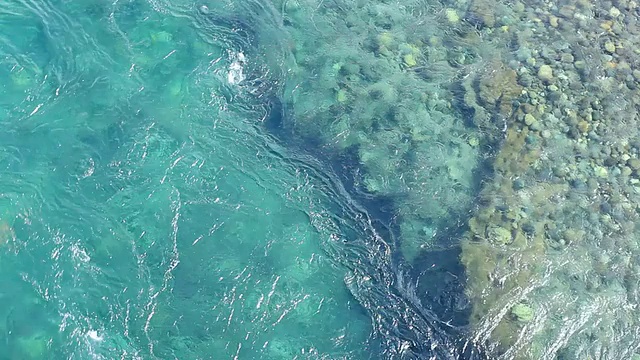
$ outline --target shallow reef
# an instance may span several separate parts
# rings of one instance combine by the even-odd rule
[[[464,114],[470,109],[455,106],[458,101],[454,89],[479,57],[472,46],[466,46],[462,40],[450,45],[446,25],[452,21],[438,15],[415,14],[422,9],[419,4],[402,6],[383,2],[366,4],[287,2],[275,6],[283,9],[284,22],[292,35],[293,53],[298,70],[293,73],[305,74],[304,78],[294,78],[295,91],[286,98],[291,128],[301,136],[318,141],[325,151],[335,153],[354,152],[363,171],[355,181],[360,188],[374,196],[394,199],[400,248],[409,263],[424,249],[449,243],[448,228],[464,219],[472,208],[473,198],[478,191],[486,143]],[[499,108],[509,94],[499,99],[486,100]],[[317,7],[312,17],[308,10]]]
[[[634,1],[501,3],[490,0],[452,2],[346,2],[286,1],[279,4],[285,26],[292,36],[292,55],[304,78],[294,78],[295,90],[287,100],[291,126],[300,136],[315,139],[329,153],[355,152],[363,172],[355,184],[372,195],[392,199],[399,246],[406,262],[420,268],[421,255],[443,246],[461,246],[460,262],[465,266],[465,292],[471,304],[471,339],[499,359],[609,358],[637,358],[640,341],[635,335],[640,327],[632,310],[638,306],[640,271],[637,222],[640,211],[640,146],[637,128],[640,72],[638,54],[638,4]]]

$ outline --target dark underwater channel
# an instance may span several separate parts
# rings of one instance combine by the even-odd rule
[[[295,153],[306,153],[317,159],[335,175],[353,201],[361,205],[363,210],[372,221],[373,225],[382,237],[389,240],[395,249],[392,254],[391,275],[408,287],[397,289],[399,296],[406,298],[411,306],[416,306],[418,316],[423,317],[427,324],[439,325],[437,329],[433,328],[423,330],[427,340],[433,340],[439,349],[434,355],[429,344],[418,345],[413,342],[418,350],[409,354],[388,354],[388,358],[399,356],[406,358],[426,359],[435,356],[451,356],[456,359],[480,360],[486,358],[479,347],[471,346],[465,329],[468,324],[470,305],[464,293],[464,268],[459,260],[460,248],[450,244],[444,249],[425,249],[413,264],[407,264],[398,249],[399,233],[395,219],[394,199],[374,195],[366,192],[359,184],[361,170],[355,157],[349,154],[336,154],[322,148],[320,143],[308,138],[303,138],[286,128],[286,115],[282,109],[281,99],[273,98],[269,101],[270,111],[264,128]],[[457,225],[449,233],[441,235],[448,239],[460,235],[465,229]],[[402,323],[408,319],[390,319],[390,321]],[[429,334],[441,334],[431,338]]]
[[[442,248],[425,249],[414,262],[408,264],[398,249],[398,242],[401,241],[394,203],[401,200],[369,193],[362,185],[362,171],[357,156],[353,151],[339,152],[333,151],[325,146],[320,138],[314,138],[297,133],[289,124],[294,121],[285,110],[283,103],[287,101],[276,94],[270,94],[265,104],[268,111],[263,122],[264,128],[295,154],[307,154],[336,176],[336,180],[354,202],[358,204],[371,220],[372,224],[381,237],[392,244],[391,264],[387,271],[396,284],[403,284],[395,289],[400,297],[405,298],[408,306],[415,307],[415,314],[423,320],[400,318],[387,319],[392,323],[396,323],[399,328],[412,327],[414,323],[424,324],[421,336],[408,337],[407,340],[412,346],[403,348],[404,352],[396,353],[382,352],[383,358],[426,359],[436,356],[455,359],[476,360],[487,359],[480,346],[473,345],[465,327],[469,325],[470,305],[464,293],[464,268],[460,261],[461,248],[450,241],[460,236],[467,228],[459,224],[452,224],[451,229],[440,234],[439,238],[444,239]],[[356,296],[365,308],[368,301]],[[420,344],[417,338],[423,337],[428,342]]]
[[[393,283],[392,288],[404,301],[400,303],[389,302],[388,306],[410,306],[414,319],[399,316],[406,312],[397,308],[396,316],[385,320],[387,324],[394,324],[398,333],[397,341],[405,340],[404,344],[391,344],[379,354],[382,358],[425,359],[435,356],[441,358],[478,360],[486,358],[481,348],[472,342],[467,333],[471,306],[464,293],[464,268],[460,261],[460,247],[450,240],[461,237],[467,226],[459,224],[453,224],[439,235],[443,245],[424,250],[414,262],[408,263],[399,250],[399,242],[402,241],[397,222],[396,204],[403,199],[372,194],[362,187],[363,170],[360,165],[355,150],[339,152],[327,147],[320,137],[315,138],[298,133],[291,124],[295,121],[289,107],[293,106],[283,93],[284,84],[292,79],[263,76],[264,68],[253,69],[258,74],[245,80],[249,86],[255,86],[257,98],[262,100],[266,111],[262,121],[263,128],[294,154],[304,154],[303,159],[310,157],[319,161],[319,166],[327,168],[330,174],[336,174],[334,182],[365,214],[381,237],[391,244],[392,253],[390,266],[382,271],[387,271],[383,278]],[[264,52],[264,46],[254,47],[259,41],[255,27],[264,26],[263,21],[254,26],[255,19],[242,15],[232,16],[233,20],[223,17],[211,15],[207,9],[208,20],[239,33],[247,42],[238,45],[247,54],[255,56]],[[376,310],[371,308],[372,300],[365,293],[353,295],[372,316],[389,316],[389,314],[375,314]],[[358,260],[346,258],[345,263]],[[461,112],[469,112],[467,108],[461,108]],[[475,178],[482,179],[485,175],[480,174]],[[377,298],[373,303],[386,300]],[[375,308],[385,308],[378,303]],[[285,72],[271,71],[276,74]]]
[[[392,250],[388,263],[384,265],[376,260],[345,256],[339,260],[349,268],[351,263],[365,265],[364,276],[379,273],[382,284],[361,284],[357,279],[347,276],[347,284],[355,298],[371,317],[383,318],[381,326],[375,329],[373,336],[387,338],[380,349],[379,357],[386,359],[428,359],[433,357],[442,358],[478,360],[487,359],[480,347],[473,345],[466,333],[468,323],[469,305],[464,295],[464,269],[459,261],[460,249],[454,245],[443,249],[425,250],[414,265],[407,264],[398,250]],[[312,138],[303,138],[286,126],[286,116],[278,96],[271,96],[265,104],[268,111],[263,121],[264,128],[289,150],[301,162],[320,170],[332,187],[338,189],[334,195],[343,197],[353,205],[358,217],[366,218],[378,235],[394,249],[399,241],[394,212],[394,200],[369,194],[358,185],[360,169],[356,159],[348,153],[338,154],[328,151]],[[354,216],[354,213],[343,213],[343,208],[333,208],[337,217]],[[349,243],[360,235],[346,231],[345,243]],[[454,229],[447,237],[454,236],[462,230]]]

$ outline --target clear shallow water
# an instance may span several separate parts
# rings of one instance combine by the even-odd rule
[[[259,35],[269,34],[266,25],[257,23],[253,29],[231,17],[220,16],[225,9],[201,9],[199,4],[147,2],[39,2],[5,1],[0,4],[1,61],[0,66],[0,184],[0,338],[2,359],[88,359],[339,358],[360,359],[399,356],[418,358],[433,354],[455,356],[433,315],[423,309],[392,263],[392,250],[378,235],[365,211],[352,201],[328,169],[309,157],[282,149],[263,129],[270,91],[277,91],[278,83],[269,83],[277,58],[251,47],[255,29],[265,26]],[[260,5],[247,4],[246,21]],[[284,51],[274,39],[271,55]]]

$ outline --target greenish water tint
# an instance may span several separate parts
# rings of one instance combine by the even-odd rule
[[[264,131],[262,124],[269,115],[269,93],[280,85],[271,81],[278,55],[277,40],[262,39],[261,44],[275,44],[268,56],[251,46],[252,37],[269,35],[267,24],[244,24],[261,5],[248,3],[245,20],[221,16],[222,10],[180,2],[12,1],[0,2],[1,65],[0,70],[0,279],[0,359],[321,359],[360,359],[401,356],[416,358],[440,352],[449,358],[455,356],[437,322],[410,293],[391,261],[391,250],[374,229],[367,213],[350,198],[330,171],[307,155],[288,152]]]

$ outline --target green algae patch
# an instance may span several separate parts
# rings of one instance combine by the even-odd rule
[[[417,65],[417,61],[414,54],[407,54],[403,56],[403,63],[409,67],[413,67]]]
[[[455,24],[459,22],[460,21],[460,17],[455,9],[450,8],[446,8],[448,9],[445,9],[445,16],[448,21],[453,24]]]
[[[534,311],[532,307],[526,304],[522,303],[518,303],[511,308],[511,314],[518,322],[525,323],[530,322],[534,317]]]
[[[339,89],[336,93],[336,99],[339,103],[343,103],[347,102],[348,98],[347,91],[344,89]]]
[[[384,32],[380,33],[376,38],[378,47],[393,50],[398,45],[395,43],[394,36],[389,32]]]

